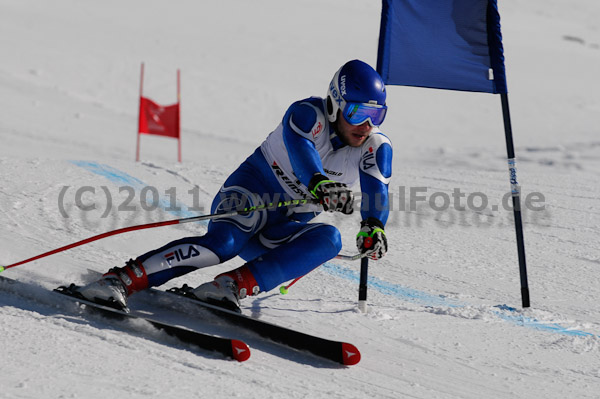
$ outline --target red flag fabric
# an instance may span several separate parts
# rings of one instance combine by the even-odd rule
[[[164,136],[176,138],[180,139],[179,103],[167,106],[160,105],[149,99],[144,97],[140,97],[139,130],[139,134],[148,134]]]

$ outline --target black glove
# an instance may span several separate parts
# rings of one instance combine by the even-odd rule
[[[312,177],[308,187],[310,192],[319,200],[324,210],[329,212],[338,211],[346,214],[350,214],[354,211],[353,207],[354,197],[352,191],[348,188],[346,184],[337,182],[330,180],[324,175],[317,173]]]
[[[383,223],[376,218],[370,216],[369,218],[361,222],[361,228],[357,236],[356,243],[361,254],[366,254],[366,256],[374,260],[377,260],[381,258],[386,254],[388,247],[386,235],[385,235]]]

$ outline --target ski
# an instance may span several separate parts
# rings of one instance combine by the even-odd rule
[[[72,284],[68,287],[62,286],[54,290],[54,291],[74,300],[77,302],[86,306],[86,308],[101,314],[106,317],[114,319],[132,319],[143,320],[147,322],[157,329],[177,338],[183,342],[195,345],[203,349],[217,352],[241,362],[247,360],[250,356],[250,350],[247,344],[239,340],[219,337],[207,334],[155,320],[145,316],[117,309],[87,300],[81,297],[76,290],[78,287]]]
[[[192,303],[209,310],[216,315],[235,325],[251,331],[274,342],[302,351],[307,351],[317,356],[348,366],[357,364],[361,358],[360,351],[351,343],[330,340],[253,318],[232,310],[201,301],[193,295],[189,286],[185,285],[180,288],[172,288],[166,291],[150,289],[150,294],[156,295],[161,294],[167,294],[181,297]]]
[[[197,346],[205,350],[218,352],[229,358],[242,362],[246,360],[250,357],[250,349],[247,344],[239,340],[214,336],[156,320],[134,313],[130,313],[107,306],[92,302],[78,296],[74,289],[76,286],[72,284],[70,287],[59,287],[52,291],[62,297],[70,299],[83,306],[85,311],[95,313],[112,320],[123,320],[130,319],[143,320],[147,322],[157,329],[163,331],[169,335],[175,337],[185,343]],[[0,280],[12,285],[18,283],[14,280],[0,275]]]

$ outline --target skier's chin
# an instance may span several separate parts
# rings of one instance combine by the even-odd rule
[[[368,136],[368,134],[352,134],[353,140],[361,145],[362,145]]]
[[[364,135],[352,133],[352,134],[347,135],[344,140],[344,142],[348,145],[352,147],[360,147],[365,141],[368,136],[369,135]]]

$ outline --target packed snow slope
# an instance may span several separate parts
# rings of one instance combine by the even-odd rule
[[[395,145],[392,192],[395,205],[386,229],[390,250],[384,259],[370,263],[369,313],[356,311],[359,264],[332,260],[297,282],[284,297],[275,290],[244,301],[245,313],[327,338],[349,341],[361,349],[362,362],[348,369],[250,337],[253,356],[243,364],[170,340],[143,324],[121,325],[82,314],[75,305],[54,302],[46,290],[68,282],[85,283],[127,260],[176,238],[204,233],[207,225],[200,223],[135,232],[113,237],[5,271],[3,275],[20,281],[19,286],[0,284],[0,398],[116,397],[373,398],[595,398],[600,386],[600,186],[600,99],[597,74],[600,67],[600,3],[596,0],[500,0],[509,92],[520,184],[531,206],[523,215],[532,307],[521,310],[519,274],[512,213],[502,204],[509,187],[499,96],[402,87],[388,87],[389,115],[382,128]],[[188,2],[180,0],[32,1],[0,0],[0,265],[6,265],[109,230],[132,225],[205,213],[217,188],[279,122],[290,102],[313,95],[323,96],[336,68],[355,57],[375,65],[381,5],[378,1],[346,0]],[[140,64],[146,62],[145,94],[161,104],[176,102],[176,69],[182,69],[183,164],[176,163],[176,140],[142,136],[142,162],[134,163]],[[338,227],[344,238],[344,253],[352,254],[360,216],[319,216]],[[194,272],[165,285],[198,284],[243,263],[237,258],[227,264]],[[164,311],[163,315],[191,328],[212,328],[193,318]],[[222,335],[240,334],[231,328]],[[456,197],[460,203],[443,203]]]

